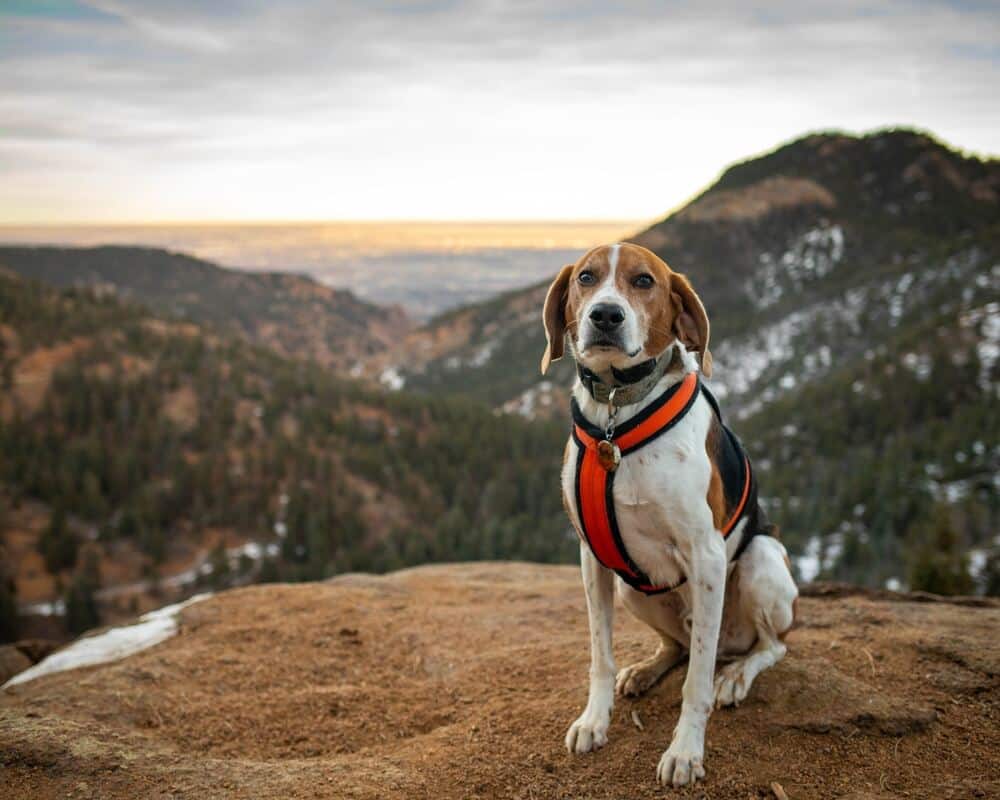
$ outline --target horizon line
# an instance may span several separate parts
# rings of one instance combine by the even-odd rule
[[[109,227],[148,227],[188,225],[196,226],[273,225],[323,225],[327,224],[348,225],[520,225],[629,225],[640,224],[649,219],[661,219],[663,215],[652,218],[616,217],[567,217],[521,218],[514,217],[448,218],[391,217],[383,218],[302,218],[191,219],[113,220],[29,221],[0,221],[0,228]]]

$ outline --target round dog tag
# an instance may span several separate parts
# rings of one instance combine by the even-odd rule
[[[601,465],[606,471],[610,472],[615,471],[621,460],[621,453],[619,448],[614,442],[607,440],[601,440],[597,446],[597,452],[598,460]]]

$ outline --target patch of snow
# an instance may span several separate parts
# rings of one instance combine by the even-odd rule
[[[992,379],[993,370],[1000,356],[1000,302],[991,302],[982,307],[965,312],[960,318],[961,327],[971,328],[978,325],[980,338],[976,345],[976,349],[981,369],[978,383],[984,391],[994,391],[1000,393],[1000,387]]]
[[[26,614],[48,616],[63,616],[65,613],[65,604],[63,600],[57,599],[58,600],[33,603],[24,605],[20,607],[20,614]]]
[[[915,374],[918,380],[925,382],[930,376],[932,369],[932,361],[930,355],[926,353],[920,353],[910,352],[903,355],[902,362],[905,367]]]
[[[932,480],[928,481],[928,487],[934,497],[938,502],[955,503],[960,501],[969,496],[972,490],[974,483],[973,479],[966,479],[947,482],[941,482]]]
[[[838,531],[828,536],[824,555],[823,564],[823,568],[829,568],[835,565],[842,555],[844,548],[844,532],[850,529],[850,522],[843,521]]]
[[[821,570],[820,554],[822,542],[819,536],[813,536],[807,543],[803,553],[793,557],[796,569],[802,581],[807,582],[814,580]]]
[[[398,368],[394,366],[390,366],[383,370],[379,377],[379,381],[388,388],[393,391],[399,391],[405,386],[405,379],[400,372]]]
[[[844,250],[844,235],[841,226],[835,225],[828,227],[819,227],[811,229],[792,241],[779,257],[767,251],[758,256],[759,268],[745,289],[759,309],[767,308],[780,300],[787,286],[797,290],[808,280],[820,278],[830,273],[842,261]]]
[[[487,342],[476,350],[467,361],[468,366],[475,367],[482,367],[488,362],[501,343],[499,339],[494,339]]]
[[[969,572],[974,580],[979,580],[985,568],[989,555],[989,551],[979,548],[968,550],[969,564]]]
[[[185,608],[210,596],[207,592],[194,596],[183,602],[170,605],[143,615],[138,621],[130,625],[110,629],[98,634],[79,639],[67,647],[47,657],[37,664],[11,678],[2,688],[8,688],[47,675],[78,668],[116,661],[151,647],[164,641],[177,633],[179,613]]]
[[[540,407],[550,407],[553,401],[552,393],[554,388],[552,382],[548,380],[542,380],[536,385],[525,390],[521,394],[505,403],[502,408],[504,412],[518,414],[529,419],[535,418]]]
[[[738,344],[723,343],[715,354],[715,360],[724,368],[718,371],[720,377],[713,379],[713,389],[717,386],[721,389],[721,395],[746,393],[770,366],[788,360],[793,354],[792,342],[795,337],[809,328],[814,316],[808,311],[798,311],[769,326],[763,328],[748,339]]]

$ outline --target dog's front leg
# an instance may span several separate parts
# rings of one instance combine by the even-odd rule
[[[615,665],[612,649],[612,629],[614,609],[614,573],[600,565],[586,544],[581,543],[581,568],[587,601],[590,631],[591,649],[590,677],[588,703],[583,713],[570,727],[565,739],[566,748],[571,752],[584,753],[602,746],[607,743],[607,734],[614,702]]]
[[[724,601],[726,574],[726,553],[724,540],[710,524],[695,540],[688,569],[692,605],[689,665],[682,693],[683,699],[681,712],[670,747],[662,756],[657,771],[658,780],[665,785],[684,786],[704,777],[704,737],[709,716],[714,706],[714,674]]]

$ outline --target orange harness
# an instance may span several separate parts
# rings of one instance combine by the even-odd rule
[[[648,595],[671,591],[684,583],[686,578],[667,586],[656,586],[628,555],[617,523],[614,504],[614,469],[606,469],[598,453],[599,444],[608,441],[605,432],[585,419],[574,399],[572,406],[574,423],[572,435],[578,446],[575,480],[576,502],[583,535],[593,554],[603,566],[616,572],[627,584]],[[671,387],[641,412],[618,427],[610,440],[620,450],[621,459],[651,442],[677,424],[693,406],[699,394],[703,392],[722,423],[716,399],[692,372],[681,382]],[[749,460],[735,435],[723,425],[724,434],[718,461],[730,515],[720,532],[726,539],[742,517],[750,511],[754,512],[751,523],[756,523],[756,489]],[[748,524],[733,559],[737,558],[756,532],[756,524]]]

